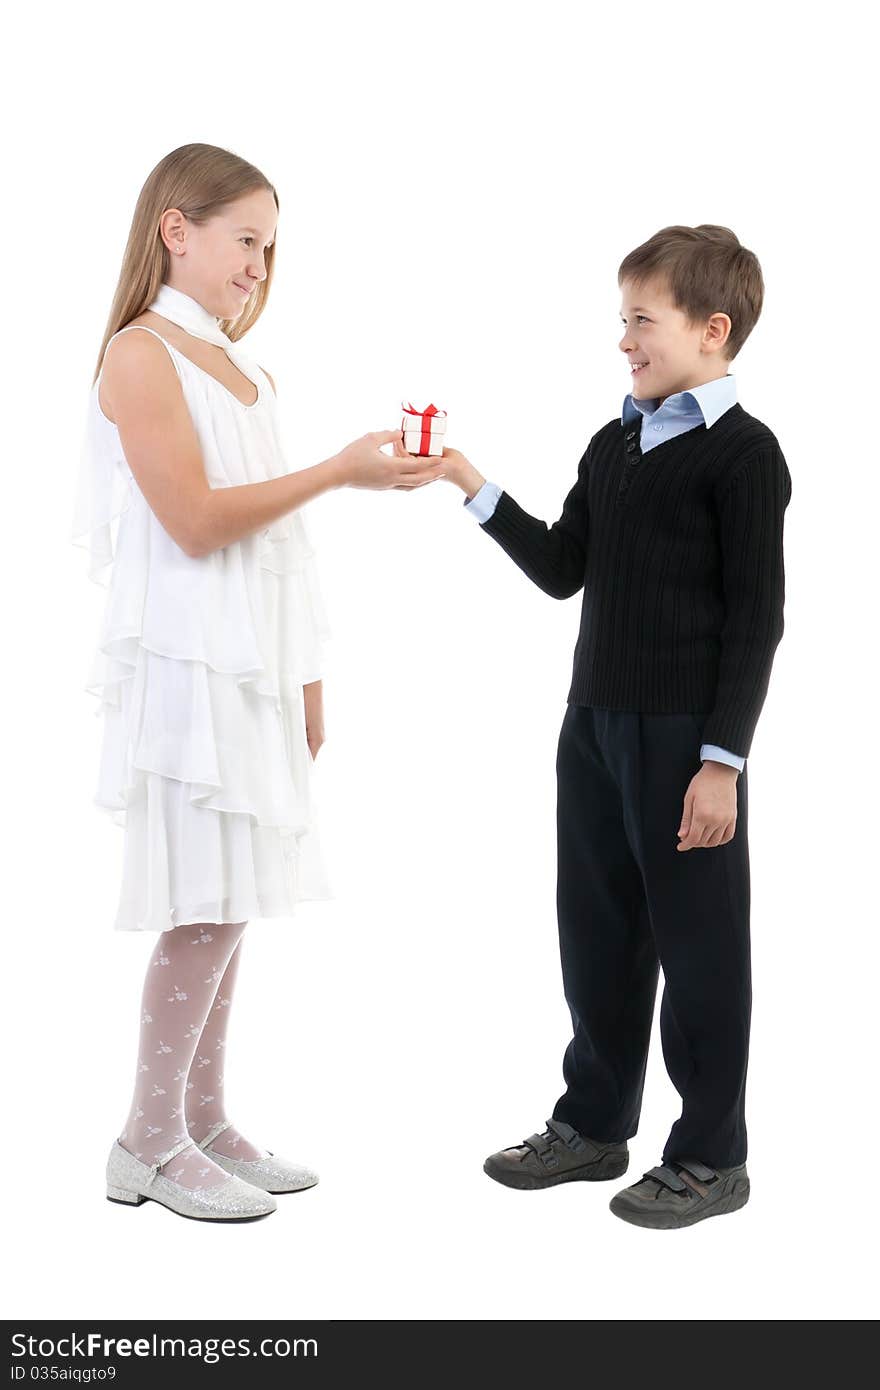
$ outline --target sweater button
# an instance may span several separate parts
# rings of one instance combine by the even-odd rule
[[[635,431],[630,431],[625,436],[627,440],[633,439],[635,435]]]

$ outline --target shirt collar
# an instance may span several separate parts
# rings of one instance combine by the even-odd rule
[[[650,400],[634,399],[631,393],[625,396],[620,423],[624,424],[640,415],[645,416],[661,415],[665,419],[693,416],[702,417],[707,429],[737,401],[735,374],[728,373],[722,377],[670,396],[658,407],[656,398]]]

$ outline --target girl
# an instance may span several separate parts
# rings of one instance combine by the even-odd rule
[[[402,438],[400,430],[369,433],[313,467],[288,473],[280,444],[274,382],[238,345],[265,308],[272,276],[279,203],[274,187],[257,168],[227,150],[193,143],[169,153],[148,176],[137,203],[91,392],[72,539],[90,551],[89,577],[108,589],[102,629],[88,688],[105,719],[96,802],[126,832],[116,930],[159,932],[143,985],[137,1068],[129,1115],[107,1158],[107,1198],[137,1206],[149,1197],[188,1218],[250,1221],[277,1209],[273,1194],[314,1186],[315,1174],[251,1143],[226,1117],[223,1093],[223,1052],[245,926],[250,918],[289,916],[297,901],[329,897],[309,791],[313,762],[323,741],[321,648],[327,627],[311,548],[299,508],[338,486],[411,489],[442,476],[443,463],[383,454],[381,446]]]

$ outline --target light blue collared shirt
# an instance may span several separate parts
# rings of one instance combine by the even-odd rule
[[[703,423],[709,428],[737,401],[735,376],[729,373],[723,377],[668,397],[658,407],[656,398],[651,400],[636,399],[630,392],[624,399],[621,420],[622,425],[641,416],[640,446],[643,454],[658,444],[681,434]],[[472,499],[463,501],[465,507],[481,524],[489,519],[494,512],[503,488],[487,480]],[[734,766],[742,772],[746,759],[717,745],[702,744],[700,751],[701,760],[719,761]]]

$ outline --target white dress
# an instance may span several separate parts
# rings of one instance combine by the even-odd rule
[[[230,922],[292,915],[296,901],[331,898],[314,815],[313,764],[306,738],[302,685],[322,677],[322,641],[329,633],[312,550],[300,509],[204,557],[191,558],[175,543],[149,508],[126,462],[117,428],[104,416],[98,401],[99,375],[90,395],[72,540],[90,551],[89,578],[108,589],[102,627],[86,690],[97,697],[104,720],[97,791],[93,799],[125,832],[121,889],[114,929],[161,932],[191,922]],[[206,474],[211,488],[253,483],[286,474],[273,389],[262,369],[235,344],[234,361],[259,388],[257,402],[245,406],[217,380],[161,337],[175,364],[200,443]]]

